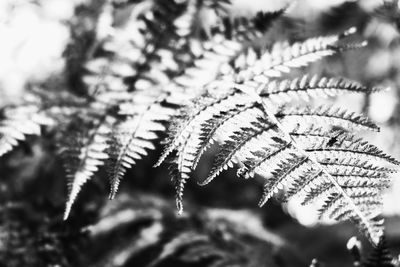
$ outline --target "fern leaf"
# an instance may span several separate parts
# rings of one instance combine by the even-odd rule
[[[354,137],[350,131],[357,128],[377,130],[377,126],[367,119],[354,113],[332,108],[293,108],[283,107],[276,112],[272,111],[273,107],[268,106],[260,95],[251,92],[251,82],[243,85],[237,85],[228,94],[220,94],[220,98],[207,93],[192,115],[184,116],[182,129],[188,129],[174,148],[178,150],[178,172],[181,176],[179,190],[183,190],[183,185],[191,169],[190,163],[195,162],[219,130],[218,140],[222,145],[209,175],[200,185],[207,184],[224,170],[237,163],[242,166],[238,171],[239,176],[250,177],[257,173],[268,178],[264,187],[264,192],[260,201],[260,207],[280,189],[288,186],[287,199],[298,195],[304,204],[329,196],[321,209],[321,214],[328,214],[331,218],[339,220],[349,219],[356,222],[375,243],[382,232],[381,224],[375,220],[376,212],[369,212],[366,208],[369,204],[377,211],[381,203],[380,195],[382,190],[388,187],[389,181],[387,174],[393,170],[370,163],[371,158],[385,161],[395,164],[400,163],[372,145]],[[244,116],[240,121],[240,114],[249,105],[251,110],[265,112],[253,118]],[[238,96],[248,95],[250,99],[237,105],[235,113],[234,101],[237,90],[242,91]],[[301,125],[308,125],[308,127],[289,127],[285,124],[290,118]],[[226,137],[228,126],[240,128]],[[266,172],[276,165],[269,178]],[[355,159],[350,159],[353,154],[360,155]],[[325,86],[328,82],[323,80],[320,86]],[[354,91],[362,91],[355,84]],[[352,86],[342,85],[344,89]],[[185,154],[184,149],[191,152]],[[196,139],[200,140],[197,147]]]
[[[169,170],[171,178],[174,184],[175,190],[175,197],[178,214],[182,214],[183,212],[183,194],[184,188],[186,181],[189,177],[187,173],[183,173],[183,175],[178,169],[178,167],[176,162],[171,162],[170,167],[169,165]]]
[[[370,216],[374,211],[382,205],[382,201],[379,197],[379,190],[376,188],[367,188],[369,189],[362,188],[344,187],[348,195],[350,195],[355,203],[357,203],[358,207],[364,212],[366,216]],[[351,216],[351,210],[343,199],[341,195],[336,193],[332,193],[327,199],[322,207],[319,211],[320,213],[320,217],[324,216],[328,216],[330,218],[335,219],[339,216],[343,216],[344,212]],[[376,217],[375,213],[372,217]]]
[[[177,86],[184,88],[191,88],[204,86],[209,83],[214,81],[218,76],[232,72],[231,62],[235,61],[237,57],[268,30],[272,22],[278,18],[284,13],[284,9],[271,13],[258,13],[254,18],[250,19],[243,17],[232,18],[225,15],[220,19],[221,23],[217,26],[212,26],[211,29],[203,28],[199,29],[199,17],[194,25],[197,29],[192,30],[192,34],[198,32],[206,37],[202,43],[194,45],[194,50],[189,43],[190,53],[196,58],[191,62],[185,62],[185,68],[181,70],[180,74],[169,87],[173,88]],[[197,12],[200,13],[201,9],[197,7]],[[198,4],[202,2],[194,1]],[[205,2],[203,6],[208,6]],[[188,32],[186,27],[184,31]],[[174,42],[173,46],[177,46]]]
[[[365,188],[375,188],[382,190],[389,186],[390,180],[386,173],[384,173],[362,169],[358,167],[346,168],[340,165],[333,168],[327,167],[328,172],[334,177],[338,178],[338,182],[341,186]],[[309,195],[304,197],[304,203],[307,204],[333,188],[332,184],[327,183],[323,180],[318,181],[317,177],[323,175],[322,171],[320,170],[315,171],[314,169],[308,170],[308,169],[299,175],[299,179],[290,185],[286,193],[286,197],[287,199],[297,195],[305,194],[308,189],[309,191]]]
[[[182,213],[183,209],[182,206],[182,200],[184,185],[187,182],[185,181],[191,177],[189,175],[191,171],[191,162],[194,158],[193,151],[194,148],[188,144],[184,144],[181,148],[177,153],[178,155],[176,160],[178,173],[175,178],[177,182],[176,183],[177,193],[178,199],[177,204],[179,213]]]
[[[270,23],[282,14],[284,9],[273,14],[259,13],[254,20],[250,21],[246,19],[235,19],[233,23],[229,19],[224,21],[224,27],[232,32],[228,34],[227,31],[218,30],[214,32],[214,36],[211,42],[205,44],[204,48],[209,54],[204,54],[200,59],[195,61],[196,66],[192,68],[197,74],[200,70],[199,67],[204,66],[211,75],[202,75],[206,77],[212,77],[213,73],[219,73],[219,71],[210,71],[211,65],[217,64],[217,70],[221,69],[223,65],[227,66],[227,64],[236,58],[242,50],[247,48],[247,44],[243,44],[243,39],[252,41],[268,29]],[[212,103],[212,97],[210,103],[206,103],[207,95],[200,98],[203,103],[198,105],[197,112],[192,111],[197,109],[191,108],[191,114],[183,118],[187,121],[179,123],[180,127],[176,127],[172,126],[170,131],[172,136],[169,141],[170,145],[166,148],[155,166],[159,166],[171,152],[175,150],[180,144],[191,144],[191,142],[187,142],[197,127],[197,119],[207,113],[213,112],[213,108],[220,106],[221,102],[232,97],[237,97],[236,92],[228,94],[225,98],[219,98],[218,102]],[[204,85],[208,82],[198,82],[196,79],[196,84],[193,84],[193,77],[200,76],[192,73],[191,69],[187,69],[184,75],[174,81],[181,86],[199,86]],[[200,146],[200,150],[204,152],[205,147],[202,146],[207,143],[202,142],[197,134],[194,134],[201,144],[191,148],[181,149],[182,153],[190,154],[186,150],[192,151],[197,150]],[[187,162],[187,166],[195,167],[200,155],[191,163]],[[225,40],[217,36],[220,32],[227,35]],[[181,155],[181,162],[191,156],[185,155]],[[198,101],[195,98],[194,102]],[[230,105],[234,106],[234,103]]]
[[[53,120],[44,114],[40,112],[40,109],[35,105],[24,105],[26,106],[14,107],[7,107],[1,110],[0,119],[0,156],[1,156],[12,150],[14,146],[17,146],[19,141],[24,141],[27,135],[41,135],[41,126],[53,124]]]
[[[266,53],[256,62],[249,68],[242,71],[238,74],[237,81],[247,81],[252,80],[263,83],[268,82],[269,78],[280,77],[284,73],[288,73],[291,69],[305,66],[324,57],[332,55],[339,51],[354,48],[351,46],[339,45],[337,42],[350,34],[355,34],[356,28],[352,28],[342,34],[325,37],[310,38],[301,43],[296,43],[290,46],[282,45],[276,45],[271,51]]]
[[[318,162],[317,158],[309,154],[310,150],[304,149],[295,143],[294,139],[285,130],[278,120],[266,105],[263,105],[265,111],[270,119],[275,122],[279,128],[285,135],[287,139],[291,141],[296,150],[311,161],[316,167],[324,172],[325,180],[334,186],[333,187],[340,199],[340,200],[344,202],[349,213],[346,217],[338,217],[341,218],[351,219],[357,222],[360,228],[365,230],[365,232],[369,237],[372,242],[376,244],[382,234],[382,228],[374,221],[373,217],[369,216],[363,208],[366,199],[362,198],[360,201],[356,201],[357,197],[354,193],[354,190],[348,192],[344,186],[339,183],[337,178],[330,174],[329,171]],[[386,160],[396,163],[392,158],[385,155],[375,147],[364,142],[361,143],[357,140],[347,145],[348,151],[352,150],[357,150],[360,146],[364,146],[360,153],[365,153],[373,155],[376,157],[384,158]],[[366,196],[366,197],[375,196],[367,194],[369,188],[362,187],[361,190],[361,197]],[[264,196],[269,194],[270,192],[264,192]],[[373,189],[378,191],[377,196],[379,192],[378,188]]]
[[[121,128],[126,128],[132,124],[139,124],[133,119],[126,121],[126,125],[120,125],[117,129],[117,133],[118,137],[113,138],[118,140],[113,140],[112,143],[111,149],[115,151],[110,154],[118,154],[115,159],[109,160],[109,166],[111,189],[109,198],[112,199],[114,198],[118,190],[119,184],[127,169],[131,168],[136,162],[136,160],[140,160],[142,157],[147,155],[147,149],[153,149],[155,148],[152,142],[137,136],[137,128],[133,128],[133,132],[130,132],[129,129],[122,130]],[[119,147],[120,144],[123,147]]]
[[[215,41],[205,45],[210,47],[211,54],[206,59],[204,55],[198,60],[196,60],[194,70],[198,73],[200,66],[204,66],[211,75],[202,75],[206,77],[212,75],[213,71],[210,72],[210,67],[214,64],[218,64],[217,70],[231,61],[234,61],[247,46],[246,45],[229,41],[231,39],[235,40],[240,38],[242,31],[244,35],[252,34],[255,32],[250,30],[251,27],[255,28],[260,34],[266,31],[269,27],[270,22],[280,16],[285,11],[282,10],[272,14],[259,13],[253,21],[246,23],[246,25],[240,28],[241,24],[248,20],[235,20],[241,23],[232,24],[228,19],[226,22],[225,27],[233,31],[229,36],[228,40],[223,41],[216,38]],[[199,116],[204,115],[204,111],[216,113],[212,109],[223,101],[229,99],[234,96],[237,97],[237,92],[231,92],[224,97],[218,98],[218,101],[213,102],[213,99],[203,95],[199,100],[204,101],[203,104],[198,104],[197,112],[193,112],[193,108],[191,108],[191,115],[185,117],[186,121],[179,123],[180,127],[172,127],[170,131],[172,137],[169,141],[170,145],[166,148],[155,166],[159,166],[172,151],[183,142],[185,136],[189,135],[189,131]],[[207,82],[199,82],[196,80],[197,84],[193,84],[192,77],[201,75],[183,75],[174,80],[176,83],[182,86],[197,86],[206,85]],[[191,69],[186,70],[186,74],[191,73]],[[256,37],[249,37],[245,37],[250,40],[252,40]],[[227,34],[226,30],[223,34]],[[218,42],[222,42],[222,44],[218,44]],[[209,103],[205,100],[209,99]],[[195,98],[193,102],[197,101]]]
[[[275,12],[258,12],[254,18],[225,16],[221,19],[221,23],[207,31],[205,35],[210,35],[211,37],[203,42],[199,56],[193,62],[193,63],[184,70],[184,74],[176,78],[175,82],[179,85],[187,88],[204,86],[209,83],[214,81],[219,76],[229,77],[234,72],[236,72],[243,68],[240,64],[243,53],[249,49],[259,39],[268,31],[273,22],[282,16],[287,8],[283,8]],[[204,77],[200,81],[200,77]]]
[[[160,96],[150,94],[146,95],[141,92],[132,96],[131,101],[120,104],[120,115],[127,116],[126,120],[118,124],[113,131],[113,141],[111,147],[111,158],[108,163],[108,168],[110,176],[111,189],[110,194],[110,199],[114,198],[117,192],[119,184],[127,169],[131,168],[138,160],[147,155],[147,150],[152,150],[155,148],[152,141],[157,138],[157,132],[165,130],[165,126],[161,122],[168,120],[175,111],[170,108],[164,107],[160,104],[165,98],[164,94]]]
[[[237,163],[242,165],[238,172],[239,176],[251,177],[256,173],[268,177],[260,203],[260,207],[273,195],[285,186],[289,187],[286,198],[299,196],[304,205],[331,194],[321,209],[322,214],[329,213],[331,218],[339,220],[349,219],[356,222],[375,243],[382,232],[382,224],[375,220],[376,212],[369,212],[366,208],[369,204],[377,211],[381,203],[380,195],[382,190],[388,187],[389,181],[387,174],[395,170],[370,163],[373,158],[396,164],[400,163],[374,146],[354,137],[350,130],[360,128],[376,130],[377,126],[367,119],[353,113],[332,108],[300,109],[283,108],[275,113],[265,104],[261,96],[252,94],[248,86],[236,86],[252,98],[246,104],[253,107],[249,110],[260,110],[259,102],[267,117],[258,115],[250,121],[238,120],[223,127],[221,126],[236,117],[246,105],[241,103],[234,113],[231,100],[235,90],[219,99],[208,95],[204,100],[206,104],[200,106],[191,119],[196,117],[199,121],[194,123],[180,143],[176,145],[181,166],[177,171],[181,176],[179,190],[183,190],[183,185],[190,171],[190,163],[194,162],[216,131],[229,126],[240,127],[227,138],[221,133],[221,137],[217,139],[222,145],[209,175],[200,185],[207,184],[223,171]],[[300,127],[288,128],[280,122],[291,116],[300,118],[309,116],[309,120],[305,120],[301,124],[308,125],[308,128]],[[200,147],[192,146],[190,156],[182,157],[182,151],[194,137],[200,139]],[[267,171],[277,160],[281,161],[271,173],[271,177],[267,176]],[[333,125],[330,129],[324,125]],[[199,116],[204,111],[203,118]],[[352,159],[355,153],[358,157]],[[207,111],[209,106],[214,108]],[[222,106],[223,101],[228,102]],[[212,106],[217,104],[218,108]],[[270,135],[263,135],[270,132]]]
[[[121,111],[119,115],[128,116],[114,129],[110,152],[113,156],[108,160],[111,186],[110,198],[114,197],[117,191],[119,183],[127,169],[133,165],[135,161],[147,154],[146,149],[153,149],[154,145],[149,141],[157,138],[156,132],[164,130],[164,126],[159,122],[169,120],[170,116],[174,113],[172,109],[166,108],[161,104],[168,96],[160,87],[169,83],[170,79],[166,73],[179,73],[181,60],[179,55],[184,53],[187,61],[187,46],[189,38],[195,32],[193,26],[201,6],[200,2],[194,1],[168,2],[157,1],[137,6],[141,14],[126,27],[118,30],[115,37],[105,43],[103,48],[108,52],[105,57],[92,60],[85,67],[93,74],[85,77],[89,89],[93,91],[97,102],[103,102],[109,106],[113,98]],[[158,88],[150,93],[146,90],[150,85]],[[132,95],[126,92],[134,87],[135,91]]]
[[[103,165],[105,161],[109,157],[106,152],[108,145],[108,141],[110,130],[109,126],[101,119],[86,137],[83,133],[76,129],[76,134],[70,137],[66,141],[71,143],[66,145],[66,151],[64,151],[65,164],[64,165],[67,173],[68,183],[68,198],[64,214],[64,221],[68,218],[72,207],[83,185],[97,172],[99,167]],[[104,118],[106,121],[108,118]]]

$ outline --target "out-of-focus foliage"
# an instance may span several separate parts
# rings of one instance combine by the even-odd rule
[[[87,228],[92,244],[101,243],[114,244],[114,246],[94,248],[92,252],[93,259],[97,262],[94,266],[192,266],[294,266],[302,263],[292,246],[279,237],[264,229],[259,218],[250,212],[237,210],[206,209],[191,207],[181,216],[177,216],[173,206],[163,199],[144,195],[136,194],[135,198],[125,195],[118,196],[116,200],[107,204],[100,213],[99,221]]]
[[[174,206],[164,199],[153,196],[136,193],[134,197],[123,194],[105,205],[96,216],[92,215],[94,223],[85,227],[70,227],[53,218],[54,212],[43,213],[39,205],[31,205],[22,202],[7,205],[1,209],[0,263],[10,267],[29,266],[94,266],[98,267],[147,266],[252,266],[296,266],[304,263],[292,246],[263,227],[260,218],[248,211],[240,210],[189,208],[183,216],[177,216]]]
[[[27,202],[11,202],[0,207],[0,265],[9,267],[32,266],[41,266],[45,267],[56,266],[70,267],[78,265],[81,256],[78,249],[84,245],[86,238],[79,228],[75,228],[64,225],[51,213],[50,202],[45,205],[39,203],[31,204]]]

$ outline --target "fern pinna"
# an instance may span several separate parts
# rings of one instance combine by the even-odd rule
[[[160,165],[173,151],[172,164],[178,209],[182,212],[182,197],[184,184],[206,150],[216,141],[221,147],[209,175],[201,184],[207,184],[224,170],[239,164],[238,175],[247,178],[257,174],[267,179],[260,203],[261,207],[275,193],[285,187],[287,199],[297,197],[305,204],[315,202],[321,206],[320,215],[339,220],[352,219],[376,244],[382,233],[382,221],[375,219],[381,204],[381,192],[389,183],[388,174],[395,170],[383,165],[385,161],[395,165],[399,163],[372,145],[355,137],[354,132],[359,129],[379,130],[376,125],[363,116],[333,107],[297,107],[294,100],[333,96],[348,92],[367,93],[378,91],[345,79],[311,76],[282,80],[278,78],[292,69],[305,66],[323,57],[347,50],[362,47],[365,43],[345,43],[346,37],[355,33],[353,28],[337,35],[312,38],[293,44],[283,42],[264,49],[259,44],[274,20],[284,14],[284,10],[271,13],[258,13],[252,18],[236,17],[230,14],[229,1],[202,0],[105,1],[98,18],[100,26],[108,17],[115,18],[106,28],[106,34],[95,34],[92,47],[88,47],[79,77],[82,81],[82,88],[66,88],[66,90],[33,92],[34,100],[28,98],[21,106],[3,107],[0,131],[0,156],[9,151],[26,135],[40,133],[39,129],[43,126],[49,131],[58,131],[55,137],[65,162],[69,184],[69,195],[64,216],[67,218],[83,184],[94,176],[105,164],[111,185],[110,199],[115,196],[121,179],[129,168],[153,149],[159,132],[167,132],[166,148],[156,165]],[[113,16],[124,8],[131,10],[126,20]],[[207,18],[213,17],[214,24],[206,26],[203,22]]]

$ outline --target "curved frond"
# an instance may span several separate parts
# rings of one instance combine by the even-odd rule
[[[372,242],[376,244],[383,233],[382,225],[375,220],[377,213],[370,213],[365,207],[370,203],[371,197],[375,201],[381,203],[380,195],[382,188],[378,186],[368,186],[367,183],[356,183],[354,189],[351,183],[351,175],[345,183],[341,183],[338,177],[330,173],[328,169],[319,163],[318,156],[314,154],[310,154],[310,152],[323,151],[331,149],[334,147],[335,151],[344,151],[354,153],[367,154],[376,158],[380,158],[395,164],[397,164],[397,161],[386,155],[381,151],[372,145],[350,136],[348,141],[329,143],[329,141],[314,145],[319,148],[315,151],[312,149],[304,149],[302,145],[296,142],[279,122],[272,112],[264,104],[264,109],[270,119],[276,122],[279,128],[284,134],[286,139],[291,141],[297,152],[304,157],[316,168],[323,172],[323,177],[315,186],[317,190],[324,184],[328,184],[332,189],[334,197],[327,200],[326,204],[326,208],[330,208],[336,200],[343,204],[338,206],[345,208],[345,212],[332,217],[337,220],[350,219],[356,222],[361,229],[363,229]],[[280,183],[282,184],[288,183],[295,181],[296,177],[292,178],[289,177]],[[268,197],[272,192],[265,187],[264,196]],[[289,167],[279,166],[282,171],[293,168]],[[331,155],[334,157],[339,157],[340,153]],[[322,213],[326,213],[324,207]],[[265,203],[262,198],[261,204]]]
[[[235,85],[226,93],[216,94],[211,90],[198,99],[195,109],[188,107],[188,111],[176,125],[177,132],[171,137],[181,141],[172,142],[169,153],[177,149],[177,162],[178,200],[180,209],[183,186],[193,168],[207,147],[216,140],[221,146],[210,172],[206,179],[199,184],[206,185],[224,170],[239,164],[238,175],[247,178],[257,174],[263,176],[266,180],[260,206],[281,189],[287,188],[284,198],[298,197],[303,204],[324,201],[320,212],[335,220],[353,220],[375,244],[382,233],[382,224],[375,219],[382,202],[381,197],[382,191],[389,186],[390,180],[388,174],[396,170],[380,165],[384,162],[399,164],[397,160],[389,156],[371,144],[355,137],[352,132],[357,129],[379,130],[377,126],[365,117],[345,110],[329,107],[292,107],[282,106],[277,108],[263,100],[269,97],[252,93],[252,82],[241,85]],[[319,85],[315,86],[316,81],[302,80],[313,85],[315,89],[330,85],[332,89],[341,86],[339,90],[359,92],[366,90],[357,84],[333,80],[319,80]],[[374,213],[367,210],[368,206],[374,207]],[[287,81],[281,88],[288,87]],[[260,88],[255,87],[254,93]]]

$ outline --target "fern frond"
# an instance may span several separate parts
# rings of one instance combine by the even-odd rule
[[[155,87],[169,83],[172,77],[178,75],[182,70],[194,57],[190,47],[190,41],[195,39],[198,29],[202,24],[197,24],[198,14],[202,9],[202,1],[190,0],[186,1],[151,1],[139,3],[133,7],[129,21],[124,25],[113,29],[113,34],[106,39],[101,47],[106,53],[101,50],[100,56],[91,60],[86,64],[86,68],[90,73],[83,78],[88,87],[89,95],[95,95],[99,92],[144,90],[150,87]]]
[[[116,131],[112,140],[111,149],[112,150],[111,155],[116,154],[115,159],[113,158],[108,161],[108,167],[110,174],[110,180],[111,188],[109,198],[113,200],[118,190],[119,184],[127,169],[131,168],[136,162],[136,160],[140,160],[142,157],[147,155],[147,149],[153,149],[155,148],[152,142],[148,140],[148,138],[145,139],[137,134],[138,130],[138,127],[131,128],[132,125],[138,125],[136,118],[131,118],[122,124],[117,126]],[[144,126],[143,122],[142,126]]]
[[[169,168],[169,173],[175,188],[175,197],[178,214],[182,214],[183,210],[183,196],[184,188],[186,181],[189,177],[188,173],[183,173],[182,175],[179,171],[177,162],[171,162]]]
[[[296,43],[290,46],[285,45],[275,45],[270,52],[263,54],[260,59],[254,62],[251,67],[244,70],[238,73],[236,81],[247,81],[252,80],[263,83],[268,82],[269,79],[279,77],[284,73],[288,73],[293,68],[303,67],[308,65],[308,64],[324,57],[332,55],[339,51],[353,48],[354,47],[338,44],[340,40],[356,32],[356,28],[352,28],[342,34],[325,37],[321,37],[311,38],[301,43]]]
[[[203,7],[203,1],[191,0],[174,3],[158,1],[144,7],[143,15],[139,16],[137,25],[131,25],[136,38],[132,39],[124,33],[125,29],[121,29],[121,39],[112,38],[105,43],[104,47],[107,52],[106,57],[101,57],[90,61],[85,67],[94,75],[84,77],[86,82],[94,93],[96,101],[109,105],[113,102],[119,106],[120,114],[129,117],[114,129],[111,150],[112,157],[109,161],[111,188],[110,198],[114,197],[120,181],[127,169],[135,163],[135,159],[139,159],[146,154],[146,149],[154,148],[150,140],[156,139],[155,132],[164,130],[164,126],[159,122],[169,120],[173,114],[172,110],[162,106],[163,101],[175,103],[180,101],[179,91],[185,92],[186,101],[191,98],[186,87],[193,86],[185,83],[185,79],[189,79],[199,87],[199,79],[203,65],[207,67],[206,71],[210,74],[210,61],[218,65],[217,76],[223,64],[227,64],[235,58],[240,51],[256,38],[261,36],[267,29],[271,21],[280,16],[282,12],[277,12],[273,14],[259,14],[253,19],[226,19],[224,29],[213,30],[211,39],[196,46],[197,31],[205,30],[198,24],[197,17]],[[180,144],[188,144],[179,149],[177,164],[182,174],[187,173],[194,164],[190,155],[192,150],[198,148],[184,141],[190,139],[185,134],[189,134],[195,139],[197,135],[183,129],[181,137],[171,143],[171,148],[167,149],[160,159],[159,163]],[[121,46],[125,45],[128,39],[131,44],[127,53],[120,54]],[[151,96],[152,100],[147,100],[149,87],[156,87],[158,92]],[[146,136],[137,137],[136,131],[146,131]],[[133,97],[125,92],[135,89]],[[191,118],[187,118],[189,128],[196,122],[190,123]],[[142,111],[142,102],[147,102],[145,107]],[[155,114],[161,116],[149,118]],[[202,75],[206,77],[213,77],[209,75]],[[155,110],[153,114],[150,108]]]
[[[208,143],[196,133],[194,133],[197,129],[197,120],[206,113],[214,113],[212,108],[221,108],[223,100],[228,100],[232,101],[231,97],[238,97],[235,92],[227,94],[225,97],[220,98],[217,102],[213,103],[213,97],[208,104],[205,99],[211,99],[204,95],[201,99],[204,104],[197,104],[198,108],[191,108],[190,115],[181,120],[186,120],[186,122],[181,122],[179,128],[172,126],[171,131],[170,145],[166,148],[155,166],[159,166],[166,157],[181,144],[185,144],[186,148],[180,149],[179,158],[179,162],[178,166],[188,172],[188,168],[194,168],[201,155],[204,151]],[[225,46],[226,41],[220,37],[222,46],[212,42],[208,44],[214,55],[210,54],[209,60],[217,61],[218,69],[223,65],[225,65],[236,58],[247,45],[243,43],[243,39],[253,41],[257,36],[261,36],[269,27],[270,22],[283,13],[283,10],[272,14],[258,14],[254,20],[250,21],[246,19],[235,19],[232,23],[229,19],[224,21],[224,27],[232,32],[222,31],[223,34],[227,34],[230,36],[224,36],[229,40],[242,41],[241,45],[228,41],[228,47]],[[180,77],[176,80],[178,84],[186,86],[193,86],[190,77],[191,70],[189,68],[184,76]],[[195,61],[194,71],[199,72],[198,66],[205,65],[208,72],[212,63],[202,64],[207,61]],[[194,142],[187,142],[191,138],[197,138],[196,142],[201,142],[191,147],[187,147]],[[194,159],[189,154],[198,155]],[[202,152],[199,154],[196,152],[199,148]],[[235,103],[229,103],[229,105],[235,106]],[[206,139],[210,140],[211,134]],[[213,32],[214,35],[220,31],[218,31]],[[190,80],[189,83],[182,80]],[[201,121],[207,121],[203,117]],[[193,110],[199,110],[194,113]],[[194,85],[199,87],[199,84]],[[248,36],[253,34],[255,36]]]
[[[106,151],[108,147],[110,134],[110,128],[111,118],[106,117],[96,122],[97,123],[87,135],[81,130],[85,131],[85,128],[74,129],[71,133],[73,135],[67,138],[63,154],[65,161],[64,165],[67,173],[68,183],[68,199],[64,214],[64,221],[68,218],[72,207],[83,185],[92,178],[94,174],[98,171],[99,167],[103,165],[105,161],[109,157]],[[83,127],[80,125],[76,127]]]
[[[328,197],[322,207],[319,211],[321,218],[326,216],[326,217],[337,220],[342,220],[351,219],[354,215],[350,208],[340,194],[333,194]],[[372,218],[376,217],[377,211],[381,208],[382,200],[378,198],[378,193],[374,192],[368,192],[351,189],[349,189],[347,193],[351,196],[353,200],[358,206],[360,210],[364,212],[365,216]],[[374,229],[374,223],[372,223],[370,228]],[[382,230],[376,229],[377,232]]]
[[[332,176],[326,168],[319,164],[318,159],[312,155],[309,154],[307,149],[303,150],[301,146],[297,145],[287,132],[286,134],[286,138],[292,141],[298,152],[310,159],[314,166],[323,171],[326,177],[325,180],[333,185],[334,189],[341,200],[346,204],[349,214],[345,216],[340,216],[335,219],[351,219],[357,222],[361,229],[364,229],[372,242],[377,243],[377,241],[382,234],[382,228],[374,221],[373,217],[369,216],[363,208],[365,202],[365,198],[357,202],[357,195],[354,195],[355,189],[352,189],[349,193],[344,185],[343,187],[334,176]],[[369,144],[363,142],[361,146],[369,146],[367,148],[361,151],[372,154],[378,157],[382,157],[393,162],[393,160],[385,155],[374,147],[370,147]],[[362,187],[361,190],[360,197],[365,196],[369,197],[368,192],[369,188]],[[277,120],[265,105],[263,106],[268,115],[273,121]],[[349,150],[358,148],[360,146],[354,145],[359,141],[355,141],[348,146]],[[285,129],[277,121],[277,124],[281,130],[285,133]],[[378,191],[377,196],[379,192],[379,188],[374,188]]]
[[[378,172],[360,169],[359,167],[352,167],[347,169],[340,165],[332,168],[328,167],[326,168],[330,175],[337,178],[338,183],[342,186],[356,188],[375,188],[379,190],[383,190],[389,186],[390,180],[386,173],[382,173]],[[334,189],[333,185],[323,179],[317,179],[317,177],[322,177],[323,175],[322,171],[310,168],[301,173],[296,181],[289,186],[285,197],[288,199],[297,195],[304,195],[303,203],[307,204],[313,201],[322,195],[322,194]]]
[[[6,107],[0,110],[0,156],[1,156],[12,150],[14,146],[17,146],[19,141],[24,141],[27,135],[41,135],[41,126],[51,125],[54,121],[40,110],[39,106],[32,104],[33,105],[25,105],[17,107]]]
[[[168,88],[164,89],[163,85],[170,84],[171,80],[168,76],[175,77],[188,62],[183,62],[181,56],[187,61],[189,52],[191,59],[195,56],[190,49],[190,40],[196,33],[196,27],[200,27],[195,22],[202,6],[201,1],[191,0],[190,1],[174,2],[155,1],[150,7],[145,7],[146,11],[137,18],[141,23],[134,27],[143,38],[136,38],[132,44],[131,53],[120,54],[118,40],[111,40],[106,46],[107,50],[113,54],[112,64],[108,64],[106,59],[101,65],[92,63],[92,71],[99,73],[106,66],[106,72],[115,80],[120,83],[115,86],[106,85],[107,90],[116,91],[116,87],[123,94],[111,92],[112,96],[119,101],[120,115],[129,117],[114,130],[111,152],[113,156],[110,161],[111,199],[115,195],[119,183],[127,168],[129,168],[135,163],[134,159],[138,159],[147,154],[145,149],[153,148],[153,144],[149,141],[156,139],[156,132],[165,130],[161,122],[169,120],[174,111],[163,106],[162,102],[166,101],[171,94]],[[98,98],[105,99],[105,102],[110,102],[110,93],[102,93]],[[157,92],[148,93],[148,86],[155,86]],[[132,89],[136,89],[132,96],[123,92]],[[175,91],[173,93],[173,101],[178,102]],[[174,81],[171,86],[175,89],[178,84]],[[98,86],[98,81],[94,84]],[[122,44],[126,43],[123,39]]]
[[[249,50],[252,51],[255,42],[263,36],[269,29],[272,23],[283,15],[286,9],[285,8],[272,13],[260,12],[253,18],[240,17],[232,18],[228,16],[223,17],[219,25],[211,28],[209,33],[204,35],[212,35],[202,43],[199,55],[193,62],[191,66],[187,66],[183,74],[176,78],[175,82],[179,85],[187,88],[200,87],[214,81],[217,77],[222,76],[231,80],[233,72],[237,72],[244,67],[242,64],[243,53]]]
[[[359,223],[360,228],[364,229],[372,241],[376,244],[382,234],[382,227],[379,227],[380,224],[373,220],[374,216],[369,216],[363,207],[367,198],[361,198],[364,197],[374,196],[367,193],[370,188],[366,187],[358,188],[361,190],[359,196],[362,197],[358,200],[358,195],[354,195],[355,189],[353,189],[349,192],[347,191],[346,186],[341,185],[337,178],[330,174],[328,170],[319,163],[318,156],[311,155],[309,154],[310,150],[304,149],[299,145],[295,145],[298,151],[302,154],[310,158],[314,165],[323,171],[326,177],[326,181],[333,185],[334,189],[339,197],[345,204],[348,211],[346,216],[339,216],[335,219],[351,219]],[[354,138],[351,136],[349,142],[341,142],[341,144],[325,142],[323,146],[317,144],[316,146],[322,151],[326,149],[328,150],[334,147],[340,150],[341,149],[351,153],[356,153],[367,154],[374,157],[383,159],[397,165],[398,162],[372,145]],[[377,191],[375,197],[379,196],[380,191],[379,187],[373,187],[372,191]],[[269,116],[273,120],[273,115],[265,105],[264,108]],[[281,130],[285,133],[285,129],[277,122]],[[290,136],[290,134],[286,134],[288,139],[294,141]],[[381,200],[375,199],[379,202]],[[328,144],[329,148],[326,147]]]
[[[119,114],[125,116],[127,116],[125,120],[118,124],[113,131],[113,139],[110,152],[111,157],[108,163],[108,167],[111,185],[110,198],[114,198],[119,184],[127,169],[131,168],[138,160],[147,155],[147,150],[151,150],[155,148],[152,141],[158,138],[157,133],[166,129],[163,123],[169,119],[175,113],[174,109],[162,106],[162,103],[165,99],[165,95],[149,94],[145,94],[142,92],[138,92],[130,97],[130,101],[121,104]]]
[[[197,106],[191,110],[192,114],[184,116],[177,126],[175,138],[182,138],[172,145],[173,150],[177,150],[178,176],[181,175],[179,190],[183,190],[183,184],[188,179],[191,168],[197,161],[205,147],[214,140],[218,140],[222,145],[209,175],[200,185],[207,184],[224,170],[238,163],[241,167],[238,171],[238,176],[250,177],[257,173],[267,178],[259,205],[264,205],[266,201],[281,189],[288,187],[286,198],[298,196],[304,204],[329,196],[321,210],[321,214],[329,213],[333,219],[342,220],[349,219],[356,222],[375,243],[382,232],[381,224],[373,218],[378,214],[367,211],[366,206],[373,205],[377,211],[381,203],[380,195],[382,190],[388,187],[389,181],[387,174],[391,169],[369,163],[373,158],[396,164],[400,163],[372,145],[354,136],[350,131],[359,128],[377,130],[377,126],[367,119],[354,113],[332,108],[293,108],[283,107],[276,112],[271,111],[275,108],[266,104],[261,96],[251,92],[251,84],[235,85],[228,93],[216,95],[211,91],[198,101]],[[241,116],[247,112],[248,107],[256,117]],[[301,126],[290,127],[289,120]],[[239,102],[235,96],[239,96],[246,102]],[[352,160],[350,154],[358,157]],[[232,134],[226,135],[230,130]]]

